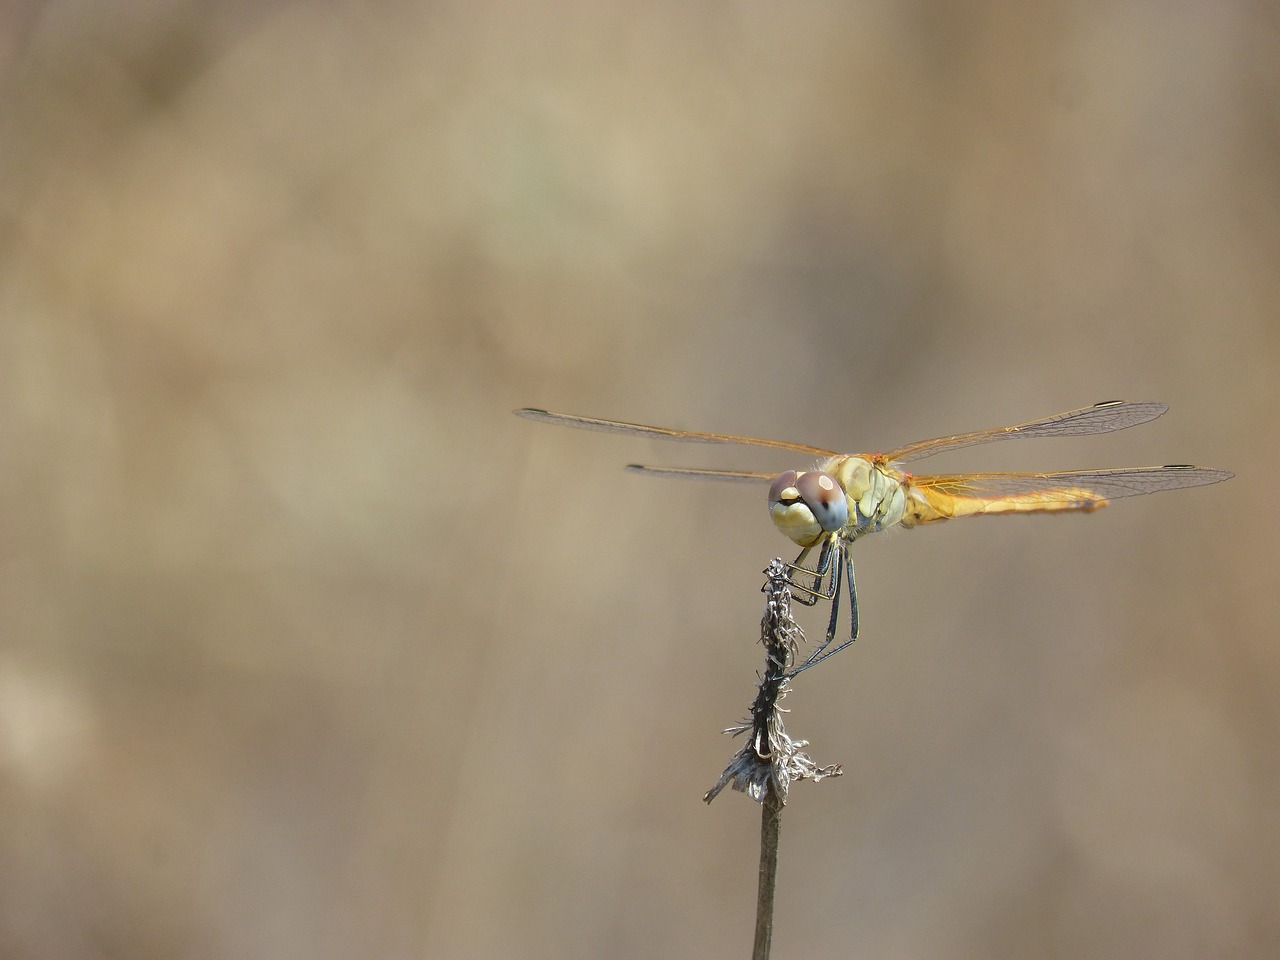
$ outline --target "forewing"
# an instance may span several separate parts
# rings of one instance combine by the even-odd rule
[[[1096,405],[1013,426],[994,428],[911,443],[884,455],[890,462],[907,462],[927,457],[945,451],[1002,440],[1094,435],[1115,431],[1150,421],[1165,413],[1168,405],[1158,402],[1107,401]]]
[[[524,408],[513,411],[517,416],[536,421],[577,428],[647,437],[671,441],[710,444],[728,444],[781,449],[823,457],[836,456],[835,452],[807,445],[770,439],[714,433],[681,430],[558,413],[536,408]]]

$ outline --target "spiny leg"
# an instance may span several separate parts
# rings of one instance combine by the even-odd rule
[[[791,677],[838,653],[857,640],[859,632],[859,617],[854,576],[851,558],[847,549],[842,549],[840,558],[843,562],[850,606],[851,634],[848,640],[831,649],[827,649],[833,639],[836,627],[836,614],[838,603],[834,598],[832,603],[832,615],[826,639],[801,665],[790,674]],[[838,573],[833,573],[838,589]]]
[[[838,541],[836,537],[829,537],[823,541],[817,565],[812,569],[804,566],[804,561],[813,548],[813,544],[805,548],[793,563],[787,565],[789,573],[798,573],[813,579],[811,585],[789,575],[788,579],[790,584],[798,593],[793,594],[794,599],[805,605],[812,606],[819,600],[831,601],[837,592],[829,581],[828,589],[823,589],[822,582],[832,567],[832,556],[836,549]]]
[[[802,550],[793,563],[787,564],[788,580],[794,591],[793,598],[802,604],[812,606],[824,595],[821,589],[821,584],[826,557],[827,545],[824,543],[815,568],[808,567],[804,562],[813,549],[812,545]]]

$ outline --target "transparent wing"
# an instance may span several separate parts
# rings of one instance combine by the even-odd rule
[[[1047,503],[1073,501],[1084,499],[1115,499],[1220,482],[1235,476],[1231,471],[1187,465],[1161,466],[1072,471],[1045,473],[1001,472],[911,476],[910,484],[925,492],[937,491],[951,496],[975,499],[997,499],[1016,497],[1027,502],[1043,501]]]
[[[512,412],[525,419],[571,427],[654,438],[682,442],[713,444],[730,444],[781,449],[825,457],[835,456],[836,452],[803,444],[760,438],[713,433],[688,431],[557,413],[535,408],[524,408]]]
[[[921,441],[903,446],[884,455],[888,461],[908,462],[946,451],[973,445],[1015,438],[1038,438],[1093,435],[1116,431],[1153,420],[1167,411],[1167,405],[1159,402],[1138,402],[1109,401],[1047,418],[1012,426],[994,428]]]
[[[768,473],[739,471],[673,467],[658,467],[635,464],[628,464],[626,470],[648,475],[674,478],[757,483],[763,481],[770,481],[777,475]]]

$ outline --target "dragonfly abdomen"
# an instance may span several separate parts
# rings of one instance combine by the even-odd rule
[[[950,494],[938,489],[924,489],[911,485],[907,497],[907,509],[902,522],[904,527],[967,516],[1031,513],[1092,512],[1108,505],[1109,501],[1095,492],[1086,489],[1053,491],[1051,495],[1040,492],[1017,493],[994,497],[969,497]]]

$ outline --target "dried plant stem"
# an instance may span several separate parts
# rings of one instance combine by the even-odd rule
[[[759,679],[757,694],[748,719],[724,732],[734,734],[751,734],[735,754],[715,785],[703,797],[709,804],[727,784],[762,803],[761,845],[756,925],[753,955],[758,960],[769,956],[773,922],[774,895],[782,809],[786,803],[791,781],[806,779],[816,781],[841,774],[840,765],[820,766],[802,751],[808,742],[790,738],[783,724],[780,702],[787,694],[793,664],[804,635],[790,612],[791,597],[787,566],[781,559],[775,559],[766,570],[766,603],[761,625],[761,641],[765,648],[765,668]]]
[[[752,956],[754,960],[769,960],[773,923],[774,899],[782,812],[785,804],[778,792],[770,785],[766,789],[762,805],[761,838],[756,924]]]

